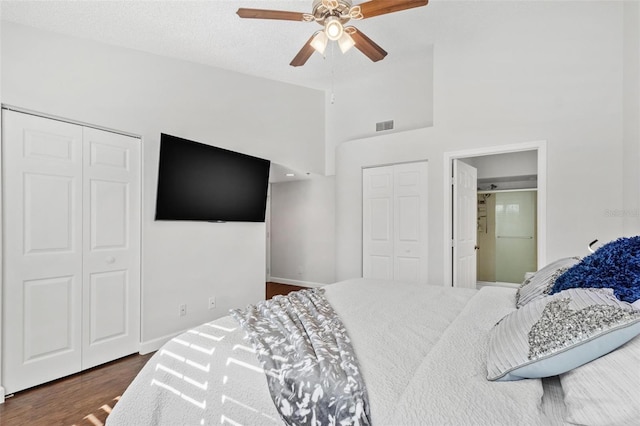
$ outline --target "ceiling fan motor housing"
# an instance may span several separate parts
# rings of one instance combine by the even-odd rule
[[[317,22],[324,27],[325,21],[330,17],[335,17],[343,25],[351,19],[350,11],[352,7],[352,2],[349,0],[314,0],[312,8],[312,14]]]

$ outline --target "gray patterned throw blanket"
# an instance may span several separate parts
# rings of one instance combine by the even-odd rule
[[[287,296],[277,296],[270,300],[249,306],[244,310],[231,310],[231,316],[237,320],[256,349],[259,360],[266,374],[269,389],[276,408],[287,425],[370,425],[369,403],[365,387],[351,342],[342,322],[325,297],[321,288],[292,292]]]

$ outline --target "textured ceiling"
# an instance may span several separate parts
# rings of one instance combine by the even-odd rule
[[[290,61],[319,26],[315,23],[249,19],[241,19],[234,13],[241,7],[310,12],[312,0],[282,1],[215,0],[203,1],[98,1],[92,0],[70,1],[13,1],[1,0],[1,20],[13,22],[65,34],[204,64],[248,74],[314,88],[330,88],[338,69],[341,78],[357,77],[363,73],[372,72],[377,67],[391,67],[404,64],[423,53],[434,41],[430,40],[428,27],[434,5],[350,22],[390,53],[382,62],[373,63],[355,48],[343,55],[337,47],[328,47],[324,58],[315,52],[304,67],[289,67]]]

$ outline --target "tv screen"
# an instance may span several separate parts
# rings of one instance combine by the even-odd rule
[[[161,133],[157,198],[155,220],[222,221],[264,222],[269,175],[270,161]]]

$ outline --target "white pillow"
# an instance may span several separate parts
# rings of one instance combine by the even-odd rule
[[[609,354],[564,374],[560,375],[567,412],[565,420],[577,424],[587,424],[595,426],[614,425],[635,425],[640,424],[640,337],[637,337]]]
[[[516,294],[516,307],[520,308],[526,304],[541,297],[547,296],[556,280],[560,275],[580,261],[580,257],[572,257],[568,258],[562,258],[551,263],[545,266],[526,279],[519,288]]]
[[[640,334],[640,311],[636,310],[628,303],[620,301],[614,296],[612,289],[592,289],[569,289],[552,296],[548,296],[533,301],[503,318],[489,333],[489,348],[487,366],[489,380],[504,381],[554,376],[566,372],[608,353]]]

